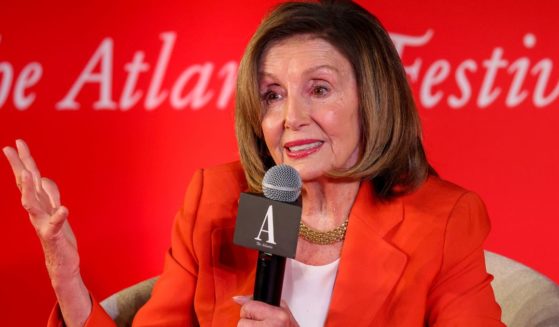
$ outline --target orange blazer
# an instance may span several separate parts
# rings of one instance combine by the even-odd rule
[[[362,182],[349,217],[349,223],[325,326],[504,326],[500,321],[500,308],[495,301],[491,285],[492,276],[486,273],[483,250],[483,243],[490,229],[485,207],[477,195],[435,177],[430,177],[421,187],[411,194],[386,202],[377,201],[370,182]],[[232,243],[239,194],[247,188],[241,165],[237,162],[195,172],[188,188],[183,205],[174,222],[171,247],[166,256],[163,272],[154,287],[151,298],[135,317],[133,326],[237,326],[240,308],[232,299],[234,295],[252,295],[255,273],[256,251],[237,246]],[[94,303],[93,310],[85,326],[115,326],[111,320],[98,304]],[[49,320],[53,327],[60,323],[60,314],[56,310]]]

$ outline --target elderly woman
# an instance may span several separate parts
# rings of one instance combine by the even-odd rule
[[[248,46],[239,69],[236,108],[236,129],[241,161],[198,171],[193,177],[187,192],[183,208],[176,217],[171,244],[163,271],[153,290],[152,297],[135,317],[135,325],[182,326],[199,325],[286,326],[501,326],[499,309],[490,286],[491,276],[486,273],[482,246],[490,228],[483,203],[476,195],[438,178],[428,164],[422,145],[419,120],[399,57],[386,32],[376,18],[355,3],[330,1],[318,3],[285,3],[276,8],[262,23]],[[287,261],[281,307],[251,300],[255,273],[256,252],[232,244],[239,194],[244,191],[260,192],[264,172],[275,164],[289,164],[298,171],[303,181],[301,231],[295,259]],[[76,243],[67,221],[68,212],[60,203],[58,191],[53,183],[41,177],[25,144],[18,140],[16,149],[4,148],[22,192],[22,200],[42,243],[51,280],[59,302],[49,322],[54,326],[64,321],[68,326],[109,326],[114,324],[89,293],[80,276]]]

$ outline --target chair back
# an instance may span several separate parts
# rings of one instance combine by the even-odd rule
[[[559,326],[559,286],[545,276],[518,262],[492,252],[485,251],[485,255],[487,271],[495,277],[492,283],[496,299],[502,309],[502,320],[508,327],[544,327]]]
[[[127,327],[131,326],[134,317],[136,313],[147,301],[150,297],[153,286],[158,277],[154,277],[135,284],[112,295],[107,298],[100,303],[103,308],[115,322],[118,327]]]

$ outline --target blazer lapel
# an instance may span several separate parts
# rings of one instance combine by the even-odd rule
[[[363,326],[371,323],[400,278],[407,263],[407,255],[384,239],[387,233],[403,220],[403,205],[400,199],[384,203],[374,200],[374,193],[370,182],[362,182],[361,186],[351,211],[346,237],[343,247],[338,271],[327,317],[326,325],[337,326]]]

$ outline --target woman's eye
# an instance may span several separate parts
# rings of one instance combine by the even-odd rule
[[[326,96],[328,94],[329,90],[327,87],[323,86],[315,86],[314,88],[313,86],[312,93],[314,95],[320,97]]]
[[[269,92],[265,92],[261,97],[261,100],[267,104],[269,104],[281,99],[281,96],[277,93],[273,91],[267,91]]]

